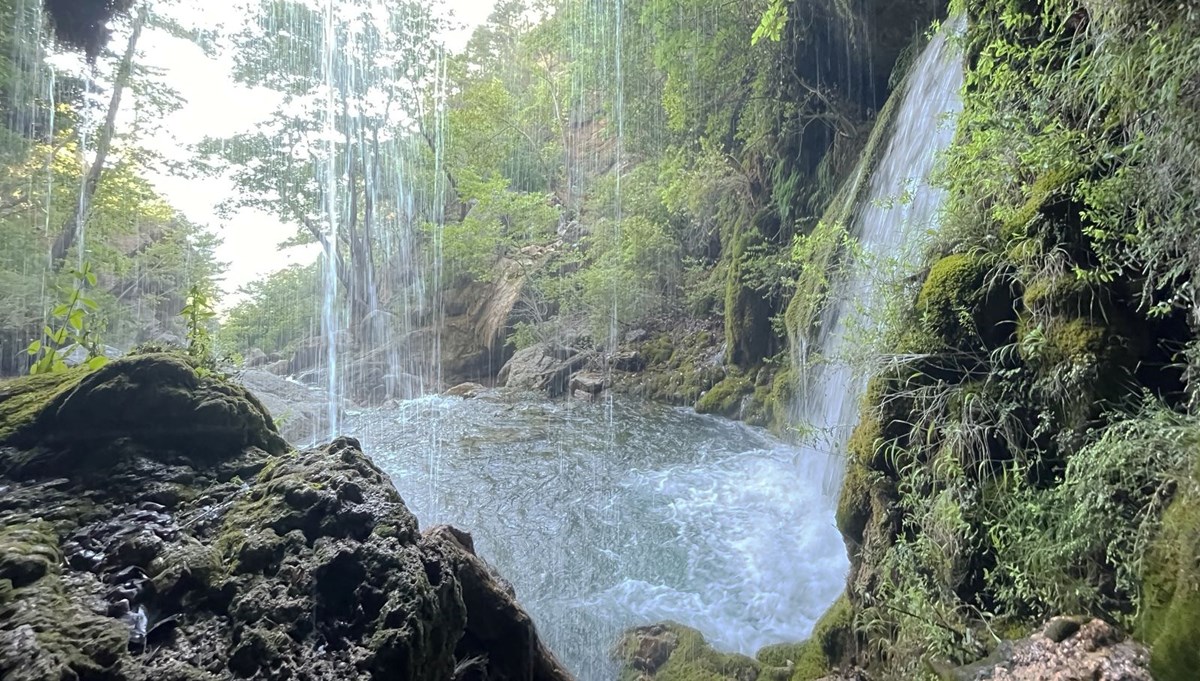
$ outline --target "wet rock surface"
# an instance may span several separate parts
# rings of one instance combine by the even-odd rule
[[[271,414],[282,434],[289,442],[303,443],[313,441],[320,431],[321,423],[327,411],[327,396],[320,390],[276,374],[266,369],[247,369],[235,375],[234,380],[253,393]]]
[[[1025,639],[1003,643],[993,655],[984,661],[955,670],[951,676],[961,681],[1029,681],[1086,679],[1092,681],[1151,681],[1149,652],[1145,647],[1128,639],[1125,634],[1102,620],[1085,620],[1061,617],[1052,619],[1041,631]]]
[[[549,343],[539,343],[517,351],[513,356],[501,369],[497,379],[500,384],[512,389],[545,392],[552,397],[558,397],[568,390],[571,376],[588,364],[591,356],[573,348]]]
[[[523,679],[556,681],[570,677],[540,643],[532,622],[517,603],[510,587],[474,552],[470,536],[448,527],[424,533],[389,480],[348,437],[308,451],[272,453],[246,440],[231,448],[227,428],[198,429],[183,422],[185,437],[174,441],[155,429],[150,437],[79,438],[60,438],[48,431],[28,449],[0,448],[0,513],[0,678],[26,681],[57,679]],[[48,404],[61,418],[62,405],[95,392],[97,372]],[[65,446],[85,458],[93,448],[106,450],[104,467],[83,466],[55,455],[53,447]],[[99,383],[139,385],[132,367]],[[222,394],[213,384],[191,394],[200,401]],[[71,462],[49,474],[37,461]],[[90,423],[91,413],[70,416]],[[258,407],[257,424],[269,419]]]

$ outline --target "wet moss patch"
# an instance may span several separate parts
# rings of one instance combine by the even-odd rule
[[[276,454],[288,449],[263,405],[244,389],[212,376],[201,376],[185,357],[169,354],[148,354],[123,358],[90,373],[76,370],[56,376],[21,378],[0,388],[0,442],[24,450],[25,454],[9,459],[7,468],[15,475],[105,467],[133,445],[159,456],[180,454],[201,462],[217,462],[252,446]]]

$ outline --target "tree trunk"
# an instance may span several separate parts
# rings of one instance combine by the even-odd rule
[[[148,7],[143,5],[133,22],[130,37],[113,85],[113,90],[104,124],[100,131],[95,158],[84,180],[80,198],[64,223],[51,249],[51,266],[54,271],[60,271],[70,250],[76,243],[89,214],[91,203],[99,186],[114,134],[116,120],[124,90],[128,87],[131,76],[138,43],[143,28],[148,18]]]

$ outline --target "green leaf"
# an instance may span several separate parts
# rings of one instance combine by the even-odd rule
[[[88,271],[86,275],[86,280],[89,286],[95,287],[97,282],[96,275]]]
[[[84,312],[80,308],[72,312],[68,320],[68,324],[78,332],[82,332],[84,319]]]
[[[93,370],[101,368],[109,363],[108,357],[100,354],[89,359],[86,364],[88,368]]]
[[[64,316],[68,314],[70,310],[70,306],[67,304],[60,304],[54,308],[52,312],[52,316],[59,317]]]

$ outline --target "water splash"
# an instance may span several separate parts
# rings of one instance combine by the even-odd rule
[[[446,522],[473,532],[477,549],[509,579],[548,644],[580,679],[595,681],[617,678],[610,647],[626,627],[670,619],[699,629],[719,648],[752,655],[763,645],[804,639],[844,582],[846,559],[841,537],[831,523],[832,503],[810,484],[820,462],[795,466],[796,450],[760,430],[688,410],[616,398],[610,409],[601,403],[557,402],[487,393],[478,399],[427,397],[349,416],[346,425],[394,482],[424,526]],[[431,461],[426,447],[433,438],[442,440],[443,456]]]
[[[859,198],[852,211],[848,229],[862,251],[858,262],[830,289],[836,297],[826,306],[813,330],[795,329],[794,362],[801,377],[799,398],[794,405],[793,422],[813,431],[805,447],[807,456],[823,456],[829,462],[821,478],[828,493],[835,493],[842,477],[844,448],[858,419],[861,398],[865,392],[867,376],[848,359],[863,333],[875,327],[882,303],[881,294],[887,282],[910,263],[918,262],[921,235],[934,227],[945,193],[929,183],[938,159],[953,139],[964,76],[961,53],[949,34],[961,32],[965,22],[960,18],[948,22],[919,56],[897,96],[901,97],[894,115],[887,144],[873,168],[859,167],[849,196]]]

